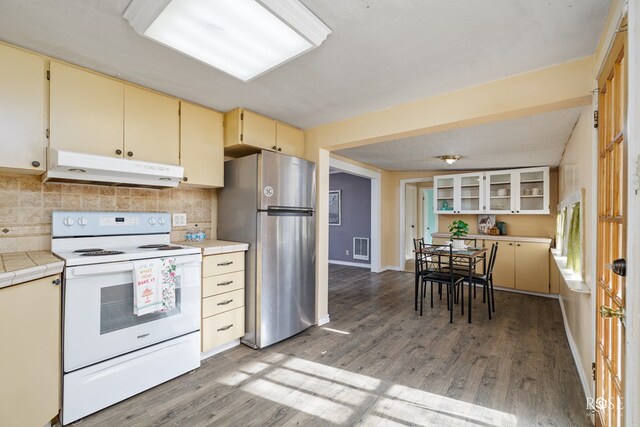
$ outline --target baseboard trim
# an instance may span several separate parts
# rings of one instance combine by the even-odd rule
[[[317,326],[321,326],[326,324],[330,322],[330,318],[328,313],[326,316],[324,316],[317,320]]]
[[[240,345],[240,341],[241,340],[237,339],[224,344],[223,344],[210,350],[206,352],[201,353],[201,361],[232,348],[237,346]]]
[[[558,294],[546,293],[542,293],[529,291],[525,291],[512,288],[501,287],[496,285],[494,289],[498,290],[503,291],[522,294],[542,297],[547,298],[555,299],[559,299],[559,298]]]
[[[334,260],[329,260],[328,263],[331,264],[341,265],[358,267],[367,268],[371,269],[371,264],[359,263],[354,262],[350,262]]]
[[[591,390],[588,385],[589,384],[587,378],[589,378],[587,374],[583,371],[581,361],[580,354],[574,340],[569,327],[564,305],[562,298],[558,298],[561,310],[565,331],[574,362],[578,371],[579,376],[586,398],[592,398]]]
[[[397,266],[386,266],[381,268],[380,272],[389,271],[404,271],[404,269]]]

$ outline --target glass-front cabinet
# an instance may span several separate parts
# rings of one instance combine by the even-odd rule
[[[483,173],[472,173],[470,174],[464,174],[435,177],[434,187],[435,207],[436,213],[448,214],[459,213],[467,214],[480,213],[484,212],[484,198]]]
[[[434,177],[434,207],[436,214],[476,214],[480,213],[499,214],[550,214],[549,167],[533,168],[492,171],[440,176]]]
[[[497,214],[507,214],[516,213],[516,207],[512,196],[515,187],[514,174],[510,171],[485,172],[487,189],[486,212]]]
[[[549,186],[549,168],[522,169],[515,172],[518,183],[518,187],[516,211],[521,214],[535,214],[544,213],[548,214],[550,211]]]
[[[549,187],[549,167],[485,172],[487,189],[486,202],[486,213],[493,214],[549,214],[550,210]]]

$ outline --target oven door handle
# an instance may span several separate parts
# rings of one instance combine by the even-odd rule
[[[101,264],[86,266],[67,268],[65,272],[66,279],[107,274],[125,272],[132,272],[134,268],[134,264],[130,261],[125,263]]]

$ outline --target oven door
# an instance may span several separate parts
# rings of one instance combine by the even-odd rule
[[[200,311],[201,255],[176,256],[176,307],[171,310],[138,316],[133,313],[133,262],[121,262],[65,268],[64,295],[64,345],[63,349],[64,371],[68,372],[200,329]]]

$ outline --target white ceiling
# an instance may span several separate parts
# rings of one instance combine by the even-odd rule
[[[388,170],[461,170],[526,167],[533,166],[558,166],[565,146],[583,108],[575,108],[546,113],[517,119],[413,137],[355,148],[336,151],[336,154],[370,164]],[[464,156],[450,166],[434,156],[456,154]]]
[[[244,83],[137,34],[121,16],[130,0],[2,0],[0,4],[0,39],[223,111],[242,106],[303,128],[307,128],[523,72],[593,54],[611,0],[393,0],[302,0],[334,33],[318,48],[249,83]]]

